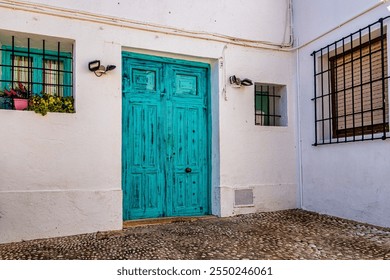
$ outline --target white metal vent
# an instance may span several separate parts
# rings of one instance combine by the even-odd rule
[[[254,206],[254,200],[253,193],[253,189],[236,189],[234,192],[235,199],[234,202],[234,206],[237,207],[243,207]]]

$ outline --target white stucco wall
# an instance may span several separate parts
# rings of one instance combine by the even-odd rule
[[[241,88],[227,87],[226,100],[222,97],[220,105],[221,192],[227,203],[221,203],[222,215],[227,215],[247,213],[255,211],[268,211],[292,208],[296,208],[296,183],[295,168],[296,164],[294,122],[295,111],[294,58],[291,53],[268,51],[247,50],[243,52],[233,47],[226,50],[227,59],[227,76],[237,74],[241,77],[249,77],[256,82],[271,84],[285,85],[288,103],[287,114],[289,124],[285,127],[277,127],[255,126],[254,121],[253,87]],[[235,207],[227,201],[234,201],[234,190],[252,188],[256,200],[253,207]]]
[[[343,23],[347,20],[376,4],[381,1],[312,1],[296,0],[294,3],[296,34],[299,42],[303,44],[336,26],[341,25],[341,27],[298,50],[299,72],[299,117],[301,154],[302,162],[300,163],[302,176],[301,180],[302,202],[303,208],[314,211],[387,227],[390,227],[390,189],[388,185],[390,177],[389,173],[390,141],[381,140],[328,145],[313,147],[314,139],[314,107],[312,99],[314,95],[313,64],[313,57],[309,55],[314,51],[356,31],[381,18],[390,15],[384,4],[344,25]],[[338,12],[334,12],[336,5]]]
[[[299,45],[302,45],[314,39],[320,35],[325,33],[332,29],[337,27],[346,21],[379,4],[384,1],[378,0],[360,0],[356,1],[352,0],[342,0],[344,1],[334,0],[321,1],[319,0],[293,0],[294,22],[294,31],[296,36],[299,40]],[[360,17],[359,21],[363,19]]]
[[[207,0],[188,1],[168,0],[135,0],[129,1],[85,0],[81,1],[75,0],[60,1],[44,0],[30,0],[26,2],[37,3],[47,5],[52,5],[69,9],[128,19],[139,22],[172,27],[180,29],[220,34],[251,40],[267,41],[272,42],[281,43],[289,39],[289,20],[287,8],[289,0],[259,0],[255,1],[251,0],[215,0],[211,1]],[[274,32],[269,32],[270,28]]]
[[[121,51],[125,49],[142,53],[206,62],[211,64],[213,141],[212,146],[212,214],[225,216],[243,213],[291,208],[296,208],[295,94],[294,77],[294,55],[288,52],[232,45],[216,40],[207,40],[175,35],[137,29],[99,21],[97,14],[86,20],[71,18],[72,11],[78,9],[155,23],[249,38],[264,41],[281,42],[285,36],[286,1],[263,0],[260,6],[270,12],[255,17],[258,1],[253,0],[231,10],[224,4],[221,10],[216,3],[208,3],[208,10],[200,4],[182,5],[182,1],[157,1],[163,12],[171,11],[172,18],[154,12],[150,14],[141,9],[143,1],[132,2],[136,7],[127,6],[129,13],[104,1],[93,1],[93,6],[85,1],[61,1],[65,8],[59,10],[44,6],[34,10],[20,10],[20,3],[11,10],[0,3],[0,29],[63,38],[74,41],[74,91],[77,112],[73,114],[49,113],[45,118],[32,112],[0,110],[0,133],[1,143],[9,143],[0,147],[0,241],[6,242],[116,229],[122,228],[121,159]],[[234,74],[258,82],[285,85],[288,102],[288,127],[260,127],[254,125],[254,87],[233,88],[225,83],[228,76]],[[233,189],[254,188],[254,207],[234,208]],[[103,64],[114,64],[118,67],[100,79],[87,69],[88,62],[99,58]],[[227,25],[219,23],[214,25],[212,20],[226,20],[230,17],[238,19]],[[53,5],[53,1],[28,1],[39,3]],[[198,14],[202,18],[192,17],[192,13]],[[123,5],[131,5],[116,0]]]

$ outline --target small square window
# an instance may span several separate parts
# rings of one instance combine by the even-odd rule
[[[266,126],[287,126],[287,104],[286,99],[285,86],[268,84],[256,83],[255,86],[255,125]]]
[[[69,40],[64,39],[60,41],[47,37],[38,38],[39,36],[4,31],[0,31],[0,109],[33,110],[45,114],[40,108],[44,105],[48,112],[74,112],[73,91],[73,43]],[[49,105],[44,104],[50,101]],[[20,106],[18,104],[25,104]]]

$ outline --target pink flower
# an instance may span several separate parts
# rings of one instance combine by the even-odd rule
[[[25,91],[25,89],[24,85],[20,82],[19,81],[18,86],[21,91]]]

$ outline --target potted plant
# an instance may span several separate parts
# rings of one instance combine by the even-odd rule
[[[4,91],[0,91],[0,109],[12,109],[12,103],[13,105],[12,98],[7,95]]]
[[[74,101],[73,97],[69,96],[70,97],[55,96],[45,93],[39,95],[34,95],[30,97],[29,102],[28,110],[33,111],[42,115],[43,116],[50,112],[54,112],[73,113],[75,112],[74,107]]]
[[[28,105],[28,101],[29,93],[25,87],[21,82],[19,82],[17,87],[14,88],[9,90],[5,89],[4,92],[5,94],[13,99],[13,103],[15,111],[16,110],[23,110],[27,109]]]

